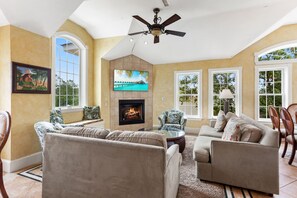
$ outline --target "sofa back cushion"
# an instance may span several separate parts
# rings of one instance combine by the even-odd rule
[[[224,127],[224,132],[222,138],[223,140],[238,141],[240,140],[241,132],[240,134],[239,121],[238,123],[239,119],[237,118],[231,118],[228,122],[225,128]]]
[[[63,134],[78,136],[87,137],[102,139],[105,139],[106,137],[110,132],[108,129],[92,128],[84,127],[66,127],[60,132]]]
[[[225,117],[227,121],[227,122],[233,117],[239,118],[238,117],[235,113],[229,112],[225,115]]]
[[[216,122],[214,128],[215,128],[217,132],[223,132],[224,129],[227,123],[227,119],[226,119],[224,111],[220,110],[218,114]]]
[[[260,140],[259,143],[266,146],[269,146],[278,148],[279,140],[279,135],[278,131],[276,131],[269,127],[262,124],[243,114],[241,114],[240,118],[245,120],[246,122],[251,124],[261,129],[262,135]]]
[[[125,131],[121,131],[117,130],[110,133],[106,138],[106,139],[110,140],[127,142],[143,144],[158,146],[163,147],[166,149],[167,149],[167,144],[165,136],[154,132],[141,132]]]
[[[249,142],[258,143],[260,141],[262,134],[262,130],[257,127],[251,124],[247,123],[242,123],[241,125],[240,123],[240,128],[241,136],[240,141]]]

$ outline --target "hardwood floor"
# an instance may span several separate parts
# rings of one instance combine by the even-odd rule
[[[11,198],[40,198],[42,194],[41,189],[42,191],[42,183],[17,175],[18,171],[17,173],[5,173],[4,178],[5,185],[7,192]],[[293,165],[288,165],[288,161],[290,156],[291,151],[291,147],[288,147],[287,155],[283,158],[280,157],[279,163],[280,181],[280,195],[274,195],[274,197],[280,198],[297,198],[297,155],[292,164]],[[271,196],[262,193],[256,192],[252,192],[253,198],[265,198]],[[280,153],[284,150],[281,146]]]

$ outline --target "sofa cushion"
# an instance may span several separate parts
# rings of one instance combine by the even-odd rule
[[[258,143],[261,138],[262,134],[262,130],[257,127],[251,124],[248,123],[244,123],[239,125],[240,129],[241,135],[240,141],[247,142],[249,142]]]
[[[239,120],[241,119],[233,117],[232,116],[228,122],[224,130],[224,132],[222,138],[224,140],[239,141],[241,135],[239,126],[240,124]]]
[[[210,137],[204,136],[198,136],[195,141],[193,151],[193,159],[198,162],[210,163],[210,155],[211,141],[214,140],[219,140],[219,138]]]
[[[180,120],[182,115],[181,116],[180,112],[168,112],[167,119],[166,118],[166,123],[176,124],[180,124]]]
[[[100,110],[99,106],[84,106],[83,111],[83,120],[89,120],[100,119]]]
[[[224,111],[220,110],[218,114],[216,122],[214,127],[218,132],[222,132],[224,129],[227,123],[227,119],[226,119]]]
[[[164,147],[166,150],[167,148],[167,144],[166,137],[163,135],[153,132],[148,131],[146,132],[141,132],[125,131],[121,131],[117,130],[110,133],[106,138],[106,139],[110,140],[127,142],[145,144],[159,146]]]
[[[60,132],[63,134],[78,136],[88,137],[101,139],[105,139],[106,137],[110,132],[109,130],[105,129],[96,128],[80,127],[66,127]]]
[[[225,116],[225,118],[227,119],[227,123],[232,117],[238,117],[235,113],[231,112],[228,112]]]
[[[221,138],[223,134],[222,132],[219,132],[214,128],[207,125],[203,125],[200,129],[199,134],[199,136],[205,136],[212,137]]]

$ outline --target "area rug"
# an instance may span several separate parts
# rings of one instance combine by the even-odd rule
[[[184,151],[182,154],[183,159],[180,171],[180,184],[177,198],[234,198],[241,197],[248,198],[253,197],[250,191],[243,189],[224,185],[210,182],[202,181],[196,178],[196,172],[195,163],[192,157],[192,153],[194,144],[196,137],[194,136],[186,136],[186,146]],[[19,175],[23,176],[30,179],[40,182],[42,182],[42,165],[37,166],[29,169],[19,173]]]
[[[40,182],[42,182],[42,165],[38,165],[34,167],[27,170],[23,171],[17,174],[23,176],[30,179]]]

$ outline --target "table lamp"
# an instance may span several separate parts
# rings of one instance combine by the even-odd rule
[[[223,89],[220,93],[219,98],[224,100],[224,113],[227,114],[229,110],[229,99],[233,99],[234,97],[230,90],[231,89]]]

